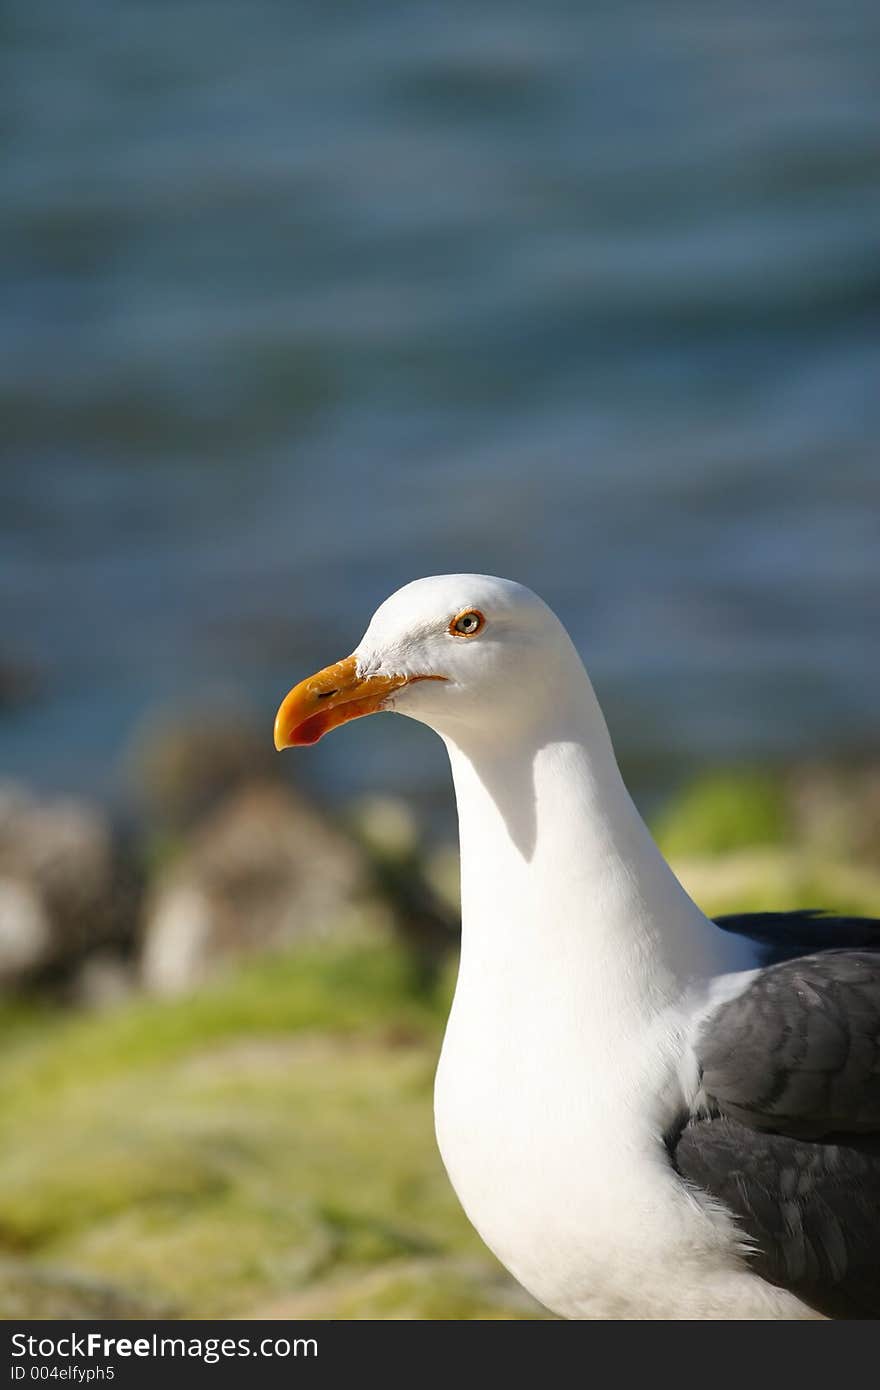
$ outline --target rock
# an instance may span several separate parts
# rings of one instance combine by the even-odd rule
[[[443,904],[447,912],[455,918],[460,917],[461,904],[460,883],[460,858],[458,846],[447,844],[438,847],[429,855],[425,867],[426,878],[432,890]]]
[[[371,891],[371,871],[364,852],[315,807],[282,785],[256,784],[234,796],[197,828],[183,853],[160,876],[148,908],[143,942],[142,975],[148,988],[168,995],[192,988],[208,977],[221,961],[241,955],[359,929],[377,920],[375,895]]]
[[[880,849],[880,765],[869,761],[860,767],[817,764],[807,764],[794,767],[787,776],[786,784],[798,840],[820,852],[859,857],[876,862]]]
[[[0,983],[6,984],[31,971],[39,965],[50,949],[51,927],[37,891],[27,882],[8,877],[0,879]]]
[[[97,945],[132,934],[134,914],[120,911],[120,868],[117,849],[108,820],[98,810],[73,799],[41,800],[18,787],[0,787],[0,881],[0,977],[7,984],[49,972],[67,972]]]
[[[419,853],[420,845],[419,827],[409,805],[396,798],[376,795],[360,797],[349,809],[347,819],[354,833],[371,856],[377,860],[399,862],[413,858]]]
[[[136,974],[129,959],[110,952],[104,951],[88,957],[77,972],[71,984],[69,995],[71,1002],[92,1009],[111,1008],[129,999],[137,984]]]
[[[148,726],[136,741],[131,760],[137,791],[153,823],[177,831],[192,827],[236,792],[255,782],[281,782],[281,763],[273,747],[269,731],[257,729],[241,716],[216,713],[190,718],[183,717]]]
[[[427,985],[456,942],[460,927],[460,909],[457,897],[452,899],[438,892],[430,871],[430,857],[426,857],[418,824],[407,804],[393,798],[366,797],[359,800],[350,811],[349,818],[354,833],[369,855],[375,888],[389,904],[393,913],[395,931],[409,947]]]

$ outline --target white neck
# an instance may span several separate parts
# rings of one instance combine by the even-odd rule
[[[714,975],[742,967],[736,941],[710,923],[686,894],[653,841],[623,783],[600,708],[577,656],[575,668],[566,672],[568,696],[533,730],[519,728],[516,738],[459,730],[444,733],[456,788],[461,848],[462,928],[461,989],[477,983],[484,1002],[493,988],[504,996],[525,986],[551,989],[562,1007],[569,998],[574,1009],[599,1008],[617,1037],[628,1016],[644,1022]]]

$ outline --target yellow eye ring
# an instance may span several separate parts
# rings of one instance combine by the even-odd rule
[[[475,637],[482,631],[486,621],[483,613],[475,609],[467,609],[458,614],[451,620],[448,630],[451,635],[467,639]]]

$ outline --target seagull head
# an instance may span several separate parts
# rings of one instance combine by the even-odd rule
[[[383,710],[392,710],[424,722],[443,735],[454,737],[469,728],[502,736],[558,699],[572,675],[572,657],[582,675],[582,668],[562,624],[542,600],[519,583],[486,575],[458,574],[418,579],[395,592],[378,608],[354,652],[297,684],[282,701],[275,722],[275,747],[279,749],[316,743],[328,731],[353,719]]]

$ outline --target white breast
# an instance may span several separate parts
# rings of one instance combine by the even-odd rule
[[[618,779],[597,776],[581,748],[552,743],[534,753],[529,772],[534,818],[523,843],[522,769],[512,773],[507,807],[504,767],[485,767],[448,740],[458,798],[462,852],[463,941],[460,974],[437,1075],[435,1109],[438,1144],[451,1181],[468,1216],[486,1243],[520,1282],[553,1312],[573,1318],[814,1317],[799,1301],[749,1272],[733,1218],[687,1188],[671,1167],[663,1136],[692,1102],[700,1085],[691,1047],[693,1023],[719,978],[752,965],[737,940],[713,927],[690,901],[662,859]]]
[[[796,1299],[753,1276],[741,1258],[737,1229],[728,1214],[689,1192],[670,1166],[661,1131],[630,1107],[623,1110],[590,1081],[590,1059],[581,1056],[581,1070],[558,1064],[573,1055],[563,1028],[551,1030],[543,1041],[522,1032],[502,1013],[477,1018],[466,1003],[451,1014],[436,1081],[435,1110],[438,1144],[451,1181],[469,1219],[494,1254],[536,1298],[555,1313],[568,1318],[767,1318],[816,1316]],[[647,1082],[671,1099],[688,1064],[682,1057],[676,1067],[671,1052],[665,1074],[641,1065],[637,1048],[616,1071],[622,1087],[638,1098]],[[641,1060],[649,1057],[656,1039],[645,1039]]]

